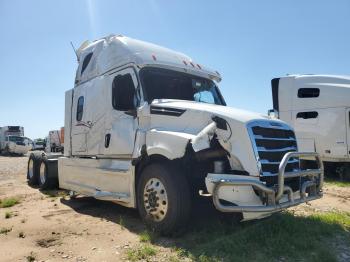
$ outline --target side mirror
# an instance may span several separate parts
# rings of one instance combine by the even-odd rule
[[[279,115],[278,111],[274,109],[270,109],[269,111],[268,109],[268,114],[269,118],[274,119],[279,119]]]

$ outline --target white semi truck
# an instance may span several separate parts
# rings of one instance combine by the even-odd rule
[[[317,152],[324,163],[325,171],[326,175],[333,175],[337,174],[342,178],[350,179],[350,76],[324,75],[291,75],[283,77],[272,79],[273,111],[275,116],[286,122],[293,127],[296,133],[299,149],[306,152]],[[305,162],[308,166],[312,166],[312,162],[307,160]]]
[[[77,51],[79,65],[76,72],[75,87],[65,93],[65,136],[63,156],[41,155],[32,154],[29,159],[27,176],[30,183],[37,183],[43,188],[58,186],[69,191],[74,195],[81,194],[99,199],[112,201],[130,208],[137,208],[143,220],[153,229],[163,233],[169,233],[182,226],[188,218],[194,194],[211,196],[215,207],[222,212],[242,213],[244,220],[261,218],[283,209],[322,197],[323,168],[317,153],[298,153],[294,130],[281,120],[271,120],[266,116],[228,107],[216,84],[222,79],[219,73],[193,61],[190,57],[163,47],[126,37],[112,35],[90,43],[85,42]],[[306,155],[315,158],[320,165],[313,169],[300,170],[298,157]]]
[[[30,143],[28,138],[24,137],[24,128],[20,126],[3,126],[5,127],[0,127],[0,153],[7,154],[19,155],[23,155],[27,153],[32,147]]]

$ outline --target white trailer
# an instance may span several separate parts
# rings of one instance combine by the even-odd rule
[[[324,163],[326,175],[332,175],[337,174],[342,178],[346,177],[350,179],[350,95],[350,76],[324,75],[288,75],[290,76],[272,79],[273,110],[278,117],[293,127],[296,133],[299,149],[308,152],[317,152]]]
[[[221,211],[242,214],[245,220],[264,217],[285,208],[322,197],[323,169],[316,153],[298,153],[294,132],[291,127],[279,120],[271,120],[266,116],[228,107],[216,84],[222,79],[219,73],[197,63],[184,54],[152,44],[122,36],[112,35],[81,46],[77,52],[79,64],[76,74],[75,87],[65,93],[65,129],[64,156],[57,159],[51,156],[30,155],[28,166],[28,180],[32,183],[38,182],[41,187],[47,187],[49,182],[71,192],[115,202],[128,207],[137,208],[143,220],[154,229],[163,233],[168,233],[184,225],[190,213],[193,195],[211,195],[216,208]],[[300,170],[298,158],[305,155],[316,158],[320,166],[311,170]]]
[[[61,130],[51,130],[46,138],[46,142],[45,151],[48,152],[63,152],[64,146],[62,139],[61,132]]]
[[[22,155],[27,153],[32,147],[32,146],[29,142],[28,138],[24,137],[24,128],[20,126],[3,126],[5,127],[0,127],[0,153],[9,154]]]

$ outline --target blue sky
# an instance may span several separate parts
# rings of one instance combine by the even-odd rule
[[[124,35],[165,46],[188,54],[196,61],[219,71],[223,77],[223,81],[219,84],[229,106],[265,113],[271,107],[270,79],[292,73],[350,74],[350,1],[295,0],[217,1],[159,1],[155,0],[101,1],[64,0],[56,1],[34,1],[0,0],[0,73],[0,125],[22,125],[25,129],[25,135],[32,138],[43,137],[52,129],[57,129],[64,125],[64,92],[72,87],[77,63],[69,41],[78,46],[86,39],[92,40],[112,33]]]

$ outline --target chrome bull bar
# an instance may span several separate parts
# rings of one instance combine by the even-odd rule
[[[212,196],[214,205],[220,212],[276,212],[289,207],[298,205],[302,203],[314,200],[322,197],[322,189],[324,177],[323,164],[318,154],[313,152],[287,152],[284,156],[279,166],[278,179],[277,187],[268,187],[262,182],[258,180],[254,180],[238,178],[226,179],[215,181],[213,181],[214,185]],[[231,205],[223,205],[220,201],[218,191],[221,188],[226,186],[251,186],[264,193],[267,197],[266,203],[258,206],[251,206],[247,205],[243,206]],[[294,158],[296,157],[314,157],[318,164],[318,169],[298,170],[299,171],[286,172],[285,169],[290,158]],[[311,179],[303,182],[300,186],[300,199],[294,199],[293,191],[290,187],[284,184],[285,178],[293,178],[296,177],[308,177]],[[280,203],[280,201],[286,192],[288,199],[286,202]]]

